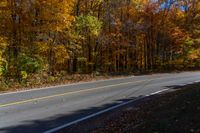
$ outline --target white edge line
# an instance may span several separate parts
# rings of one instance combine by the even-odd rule
[[[54,128],[44,132],[42,133],[53,133],[58,131],[64,128],[66,128],[73,125],[83,121],[94,117],[100,115],[109,111],[113,110],[122,106],[124,106],[133,102],[143,99],[143,98],[158,94],[165,91],[170,90],[168,89],[164,89],[159,91],[140,97],[137,98],[129,101],[125,102],[122,103],[111,107],[103,110],[96,113],[94,113],[90,115],[84,117],[68,123],[63,125],[56,128]]]
[[[127,79],[135,77],[134,74],[133,76],[123,77],[118,78],[106,79],[102,80],[104,79],[101,80],[93,81],[78,82],[69,84],[58,85],[45,87],[30,89],[32,88],[23,88],[26,90],[22,90],[14,92],[10,92],[0,93],[0,96],[3,95],[15,94],[19,93],[28,92],[41,90],[52,89],[62,87],[64,87],[76,85],[81,85],[82,83],[82,85],[90,83],[96,83],[106,81],[110,81],[123,79]]]
[[[153,93],[149,94],[152,95],[159,94],[160,93],[168,90],[170,89],[162,89],[164,90],[157,91]]]
[[[127,102],[125,102],[121,104],[116,105],[106,109],[98,112],[96,113],[94,113],[85,117],[79,119],[63,125],[59,127],[52,129],[48,131],[43,132],[46,133],[52,133],[62,129],[78,123],[82,121],[86,120],[99,115],[107,112],[122,106],[126,105],[130,103],[141,99],[145,97],[141,97]]]

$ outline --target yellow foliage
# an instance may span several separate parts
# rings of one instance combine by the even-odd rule
[[[177,15],[176,16],[180,19],[184,17],[185,17],[185,15],[184,11],[180,10],[177,10],[177,14],[176,12]]]
[[[59,46],[55,46],[53,49],[53,51],[54,51],[57,64],[61,64],[65,62],[67,58],[68,59],[69,59],[69,55],[67,49],[63,46],[65,45],[57,45]]]
[[[200,56],[200,48],[198,49],[193,50],[189,55],[188,55],[190,59],[198,59]]]
[[[1,52],[6,48],[7,44],[5,39],[1,37],[0,38],[0,52]]]
[[[3,54],[7,46],[7,44],[4,38],[0,37],[0,66],[4,63],[6,62],[4,58],[3,59]]]
[[[3,72],[7,67],[7,61],[3,58],[3,54],[5,49],[7,45],[7,44],[4,38],[0,37],[0,76],[2,76]]]
[[[71,24],[71,23],[75,18],[71,14],[74,2],[74,0],[36,0],[35,5],[38,9],[39,6],[40,12],[40,19],[41,19],[46,22],[44,26],[43,24],[43,28],[49,28],[46,30],[57,31],[61,31],[66,28],[68,28]]]
[[[21,71],[20,74],[22,79],[27,79],[28,75],[26,71]]]
[[[48,53],[49,46],[48,45],[46,42],[39,42],[35,43],[35,44],[38,49],[38,53],[41,54],[47,55]]]

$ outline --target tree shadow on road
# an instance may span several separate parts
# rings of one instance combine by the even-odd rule
[[[131,100],[138,99],[141,97],[145,97],[144,96],[140,96],[138,97],[132,97],[130,98],[117,100],[110,104],[106,104],[99,107],[93,107],[86,109],[76,111],[70,114],[62,114],[47,118],[43,120],[24,121],[23,122],[24,124],[19,125],[10,127],[0,128],[0,132],[7,133],[38,133],[46,131],[62,125],[70,122],[92,114],[108,108],[111,107],[115,106],[121,103],[124,103]],[[168,88],[172,91],[182,88],[184,86],[180,86],[174,85],[176,86],[165,86]],[[152,97],[151,96],[149,97],[143,98],[139,100],[134,101],[133,104],[138,104],[144,100],[145,100]],[[84,132],[84,129],[82,129],[82,133]],[[81,132],[79,131],[77,130],[77,132]],[[111,112],[115,110],[110,111]],[[127,106],[129,105],[124,105]],[[76,132],[75,130],[74,132]]]

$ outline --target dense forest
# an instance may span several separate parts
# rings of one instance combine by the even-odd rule
[[[81,74],[98,73],[120,73],[124,72],[128,73],[156,71],[195,69],[200,67],[200,0],[0,0],[0,76],[1,82],[7,82],[12,79],[20,82],[35,74],[44,73],[52,77],[60,73],[71,74],[77,73]]]

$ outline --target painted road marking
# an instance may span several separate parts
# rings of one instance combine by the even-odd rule
[[[25,88],[25,90],[22,90],[13,92],[9,92],[1,93],[0,96],[3,95],[17,94],[19,93],[30,92],[42,90],[52,89],[60,87],[65,87],[78,85],[82,85],[92,83],[96,83],[106,81],[111,81],[123,79],[129,79],[135,77],[134,74],[133,76],[127,77],[122,77],[109,79],[105,79],[94,81],[88,81],[90,82],[84,81],[83,82],[81,81],[82,82],[68,84],[58,85],[46,87],[37,88],[33,89]],[[162,76],[169,75],[167,76],[171,76],[175,74],[176,73],[164,73],[166,74],[162,74]],[[152,76],[159,76],[159,74],[152,74]],[[183,72],[182,74],[189,73],[187,72]]]
[[[130,100],[126,102],[124,102],[120,104],[113,106],[98,112],[92,114],[76,120],[65,124],[55,128],[49,130],[42,133],[53,133],[65,128],[69,127],[80,122],[84,121],[97,116],[105,113],[118,108],[129,104],[142,99],[146,97],[147,97],[157,94],[161,93],[168,90],[169,89],[165,89],[152,93],[151,94],[140,97]]]
[[[134,77],[136,76],[131,76],[127,77],[123,77],[108,79],[93,81],[86,82],[88,81],[82,82],[82,81],[80,82],[68,84],[58,85],[46,87],[37,88],[33,89],[30,89],[26,88],[28,89],[13,92],[9,92],[1,93],[0,96],[3,95],[17,94],[18,93],[30,92],[42,90],[52,89],[60,87],[65,87],[78,85],[82,85],[86,84],[95,83],[107,81],[111,81],[123,79],[129,79]]]
[[[14,102],[9,103],[5,104],[0,104],[0,108],[9,106],[23,104],[32,102],[42,100],[53,98],[67,95],[80,93],[85,92],[87,92],[101,89],[109,87],[113,87],[121,85],[131,84],[136,83],[148,81],[150,80],[139,80],[141,81],[130,82],[120,83],[118,84],[105,86],[93,88],[81,90],[79,91],[70,92],[59,94],[58,94],[47,96],[36,98],[25,100]],[[160,78],[155,78],[158,79],[162,79]]]
[[[168,90],[170,89],[162,89],[164,90],[157,91],[153,93],[149,94],[151,95],[155,95]]]
[[[105,88],[118,86],[123,85],[137,83],[148,81],[152,81],[160,79],[169,79],[165,77],[158,77],[160,78],[156,78],[148,80],[141,80],[133,82],[128,82],[122,83],[111,85],[110,85],[99,87],[87,89],[77,91],[62,93],[63,94],[58,94],[47,96],[35,98],[26,100],[18,101],[4,104],[0,104],[0,108],[5,107],[17,105],[28,103],[35,102],[35,101],[44,100],[57,97],[64,96],[72,94],[82,93],[84,92],[88,92],[101,89]]]

